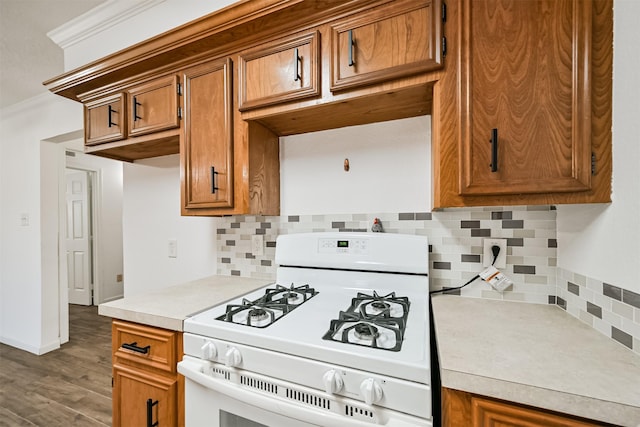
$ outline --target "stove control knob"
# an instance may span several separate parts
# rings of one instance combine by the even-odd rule
[[[233,347],[229,347],[226,352],[225,357],[225,365],[229,367],[235,367],[239,366],[242,361],[242,357],[240,352],[237,348]]]
[[[338,393],[343,387],[344,383],[341,375],[335,370],[330,370],[325,372],[323,376],[323,382],[327,393],[330,394]]]
[[[361,382],[360,388],[360,392],[366,403],[366,404],[371,405],[378,402],[382,399],[383,391],[381,386],[378,381],[372,378],[369,378]]]
[[[207,341],[202,345],[201,350],[201,354],[203,359],[213,361],[217,355],[217,349],[214,343],[210,341]]]

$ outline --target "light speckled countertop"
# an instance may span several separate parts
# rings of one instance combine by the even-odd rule
[[[640,357],[555,306],[440,295],[432,300],[441,376],[443,387],[479,394],[624,426],[640,426]]]
[[[176,331],[182,331],[184,318],[208,308],[222,303],[266,285],[272,281],[231,276],[212,276],[178,285],[165,288],[149,293],[128,297],[99,305],[98,311],[100,315],[106,316]]]

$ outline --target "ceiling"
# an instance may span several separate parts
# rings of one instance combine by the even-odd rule
[[[107,0],[0,0],[0,109],[46,92],[42,82],[64,72],[63,51],[45,34],[102,3]]]

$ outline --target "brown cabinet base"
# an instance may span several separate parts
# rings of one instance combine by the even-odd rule
[[[490,398],[447,388],[442,388],[442,427],[497,427],[501,426],[508,427],[588,427],[607,426],[607,424],[583,419],[514,403]]]

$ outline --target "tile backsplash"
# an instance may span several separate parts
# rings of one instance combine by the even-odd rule
[[[276,274],[275,253],[277,235],[306,232],[340,231],[370,232],[374,218],[379,218],[386,232],[425,235],[429,237],[430,249],[429,271],[431,290],[458,287],[484,269],[482,265],[484,238],[507,238],[507,268],[501,270],[513,281],[513,285],[501,294],[480,280],[453,292],[465,296],[499,299],[558,305],[569,313],[622,345],[640,354],[640,295],[600,281],[557,267],[556,211],[554,206],[507,207],[448,209],[436,212],[418,212],[269,216],[235,216],[219,218],[217,231],[218,275],[233,275],[273,280]],[[251,252],[251,239],[253,235],[264,235],[264,255],[254,256]]]
[[[225,217],[219,219],[217,232],[218,274],[270,279],[275,278],[275,241],[279,234],[328,231],[350,231],[365,232],[370,231],[374,218],[379,218],[386,232],[424,235],[428,236],[430,245],[430,281],[432,290],[458,287],[484,269],[482,265],[483,238],[507,238],[507,268],[502,270],[515,283],[502,294],[495,291],[487,284],[478,280],[456,293],[467,296],[513,300],[548,304],[550,296],[555,296],[556,248],[556,212],[553,206],[536,207],[481,208],[449,209],[436,212],[419,212],[274,216],[247,216]],[[264,235],[265,249],[263,256],[254,256],[251,252],[251,235]]]
[[[632,350],[640,355],[640,294],[594,279],[578,274],[562,268],[557,268],[557,297],[551,303],[555,303],[572,315],[600,332]]]

